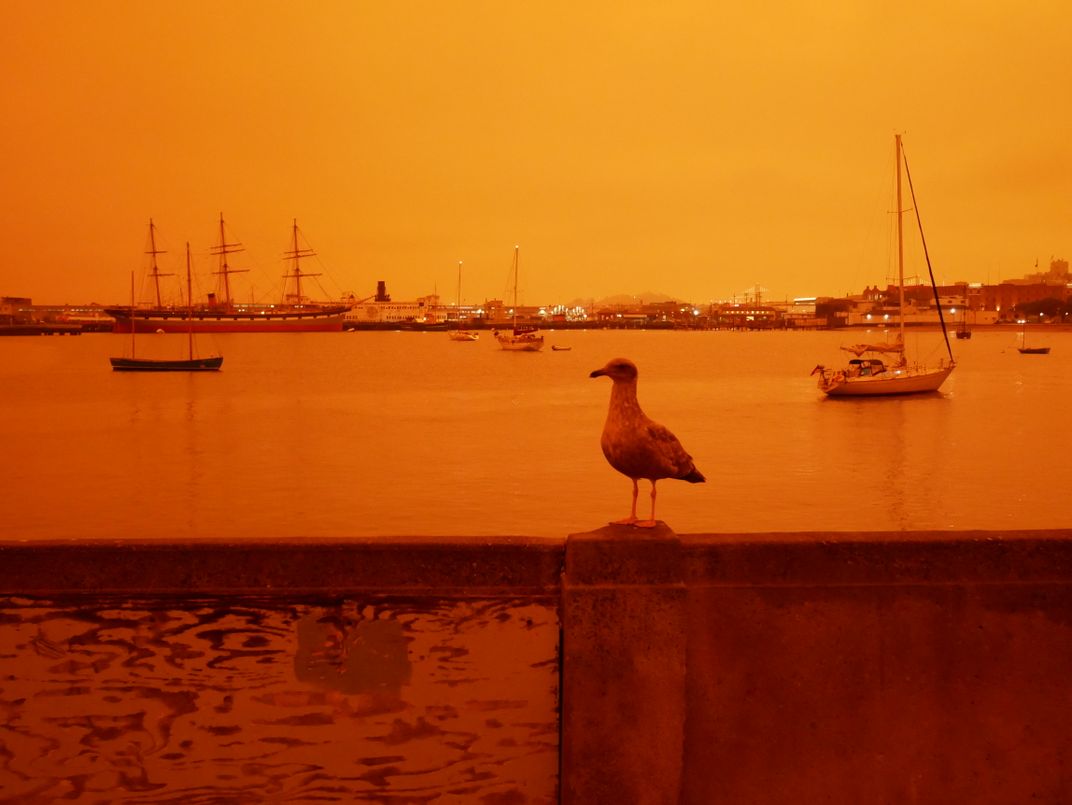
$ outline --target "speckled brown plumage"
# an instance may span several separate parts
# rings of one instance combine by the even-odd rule
[[[591,372],[590,377],[608,376],[613,382],[608,413],[601,439],[602,450],[611,466],[634,481],[631,515],[618,523],[649,527],[655,525],[654,512],[657,481],[664,478],[680,479],[693,483],[705,482],[705,478],[696,468],[691,457],[672,433],[665,427],[646,416],[639,405],[636,392],[638,371],[633,362],[623,358],[615,358],[602,368]],[[637,482],[642,478],[651,481],[651,517],[644,522],[636,518]]]

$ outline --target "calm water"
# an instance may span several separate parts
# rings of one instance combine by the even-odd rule
[[[676,432],[709,480],[704,486],[661,481],[657,516],[680,533],[786,530],[982,529],[1068,527],[1067,399],[1072,375],[1072,333],[1033,333],[1031,343],[1052,345],[1050,356],[1020,356],[1013,330],[975,333],[972,340],[953,344],[960,365],[939,396],[857,401],[824,399],[809,374],[815,363],[840,364],[839,344],[862,340],[863,333],[619,332],[552,332],[547,340],[572,350],[519,355],[500,351],[487,333],[476,343],[451,343],[443,333],[381,333],[215,336],[200,343],[226,355],[219,375],[137,375],[110,372],[107,358],[127,346],[123,335],[0,339],[0,432],[5,458],[0,539],[78,537],[213,537],[518,534],[553,537],[586,530],[627,514],[631,483],[607,466],[598,444],[610,390],[609,380],[587,376],[613,356],[630,357],[640,366],[639,398],[647,413]],[[938,358],[938,334],[909,334],[909,343]],[[139,340],[142,352],[172,347],[169,335]]]

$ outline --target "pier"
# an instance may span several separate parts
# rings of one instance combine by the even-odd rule
[[[0,336],[58,335],[80,335],[83,331],[82,325],[77,324],[38,323],[0,324]]]
[[[1071,791],[1072,531],[678,534],[662,523],[650,531],[615,525],[552,539],[518,537],[169,542],[164,540],[0,542],[0,798],[39,801],[163,800],[409,802],[598,804],[1067,802]]]

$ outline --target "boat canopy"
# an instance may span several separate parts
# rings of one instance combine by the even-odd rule
[[[896,341],[895,343],[873,344],[859,344],[848,346],[842,346],[841,349],[852,353],[858,356],[862,356],[866,352],[889,353],[904,353],[904,344]]]

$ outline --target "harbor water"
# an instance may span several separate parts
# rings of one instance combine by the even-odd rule
[[[627,515],[632,484],[608,466],[598,446],[611,384],[588,374],[613,357],[629,357],[640,367],[639,398],[647,414],[675,432],[708,480],[705,485],[660,481],[656,516],[679,533],[718,532],[1067,528],[1068,449],[1066,400],[1072,375],[1072,333],[1040,329],[1030,334],[1032,344],[1052,346],[1051,355],[1022,355],[1016,350],[1019,328],[976,332],[971,340],[952,342],[958,366],[939,394],[881,399],[826,399],[808,374],[817,363],[838,367],[849,357],[839,346],[883,335],[846,332],[549,331],[543,353],[504,353],[487,331],[476,343],[454,343],[443,333],[386,332],[224,335],[200,339],[201,351],[219,350],[226,360],[219,374],[126,374],[109,371],[108,356],[125,354],[126,337],[108,334],[0,340],[0,438],[5,448],[0,539],[105,538],[222,538],[392,536],[569,535]],[[910,331],[907,345],[933,362],[945,356],[940,333]],[[150,335],[138,339],[139,351],[179,349],[180,336]],[[643,516],[649,501],[644,481],[638,506]]]

